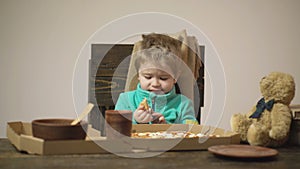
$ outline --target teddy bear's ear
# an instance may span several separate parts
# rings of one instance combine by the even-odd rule
[[[265,76],[261,78],[260,83],[260,84],[265,83],[265,81],[267,78],[267,76]]]

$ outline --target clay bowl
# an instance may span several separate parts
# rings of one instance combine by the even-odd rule
[[[71,125],[72,120],[74,119],[38,119],[32,121],[32,132],[34,137],[43,138],[41,139],[48,140],[72,140],[85,139],[86,136],[87,122],[80,121],[82,122],[75,124],[77,125]]]
[[[109,139],[119,139],[126,136],[129,137],[131,136],[132,122],[132,111],[128,110],[106,110],[105,113],[106,125],[105,123],[106,137]]]

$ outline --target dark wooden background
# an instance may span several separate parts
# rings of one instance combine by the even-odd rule
[[[130,60],[131,53],[134,45],[132,44],[92,44],[91,49],[91,59],[89,65],[89,84],[88,101],[96,105],[90,114],[88,119],[91,124],[95,128],[99,130],[104,134],[104,120],[105,110],[110,109],[114,109],[114,105],[115,105],[113,97],[116,97],[115,102],[120,93],[124,91]],[[200,76],[197,80],[197,84],[194,86],[199,88],[199,98],[195,98],[194,104],[199,106],[195,106],[195,111],[198,112],[197,119],[200,123],[201,108],[204,103],[204,46],[200,46],[202,65],[201,69],[199,71]]]

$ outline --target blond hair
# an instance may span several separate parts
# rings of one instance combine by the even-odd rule
[[[170,68],[172,72],[168,72],[166,73],[172,74],[176,77],[179,76],[180,72],[181,59],[180,58],[180,49],[181,41],[180,41],[169,36],[162,34],[153,33],[146,35],[142,35],[143,40],[141,42],[141,50],[136,53],[135,67],[137,71],[138,72],[139,72],[140,66],[141,64],[148,63],[152,63],[152,64],[162,68],[163,69],[166,65]]]
[[[166,66],[169,67],[172,72],[166,72],[169,74],[173,75],[174,77],[178,77],[180,73],[180,61],[178,57],[174,54],[168,50],[164,48],[155,46],[157,47],[152,47],[148,49],[145,49],[141,51],[138,51],[136,55],[137,57],[135,61],[135,67],[138,73],[141,65],[146,63],[150,63],[162,69],[163,71]]]

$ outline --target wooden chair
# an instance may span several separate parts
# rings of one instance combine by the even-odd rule
[[[134,44],[92,44],[91,49],[91,57],[89,65],[89,82],[88,101],[96,105],[95,107],[89,115],[88,120],[92,125],[92,127],[101,131],[101,133],[104,133],[105,115],[105,110],[114,109],[114,96],[118,97],[120,93],[125,91],[126,81],[130,63],[130,57],[134,48]],[[202,66],[199,70],[199,77],[194,85],[195,89],[196,87],[200,90],[193,90],[198,92],[199,98],[194,98],[194,104],[199,106],[195,106],[195,112],[197,112],[197,119],[200,123],[201,113],[201,108],[204,104],[204,62],[204,46],[200,46],[200,57],[202,62]],[[177,92],[181,92],[180,91],[177,85]]]

